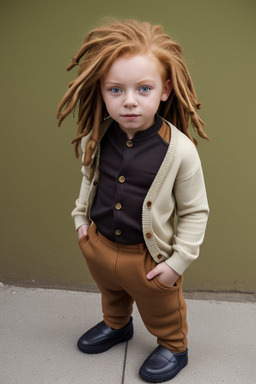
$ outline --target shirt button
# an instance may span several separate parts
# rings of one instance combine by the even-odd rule
[[[120,203],[116,203],[115,206],[116,211],[117,210],[121,210],[122,206],[122,204]]]
[[[129,148],[133,147],[133,145],[134,145],[132,140],[128,140],[126,143],[126,146]]]
[[[122,235],[121,234],[121,230],[120,229],[116,229],[115,231],[115,235],[118,236]]]
[[[125,180],[125,176],[121,175],[122,176],[119,176],[118,180],[120,183],[124,183],[126,179]]]
[[[147,234],[146,232],[146,236],[149,240],[152,236],[152,233],[148,232]]]

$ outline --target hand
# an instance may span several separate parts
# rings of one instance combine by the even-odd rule
[[[146,275],[147,279],[150,280],[156,277],[163,283],[168,286],[173,286],[180,276],[177,272],[176,272],[164,262],[161,263],[157,265],[157,266]]]
[[[78,233],[78,239],[83,238],[81,237],[87,236],[88,228],[89,228],[88,225],[84,224],[80,226],[77,231]]]

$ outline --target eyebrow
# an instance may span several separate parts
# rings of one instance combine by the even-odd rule
[[[149,83],[154,83],[155,81],[155,80],[151,78],[152,79],[148,78],[148,79],[144,79],[139,81],[139,82],[135,84],[138,85],[143,85]],[[124,84],[120,82],[115,80],[109,80],[107,81],[106,81],[101,82],[105,85],[114,85],[112,84],[118,85],[122,85]]]

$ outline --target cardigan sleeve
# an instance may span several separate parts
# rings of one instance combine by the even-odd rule
[[[185,158],[181,167],[181,177],[178,176],[174,186],[174,192],[176,203],[176,213],[178,217],[176,232],[173,238],[173,242],[172,247],[174,251],[172,255],[166,262],[170,267],[180,274],[182,274],[185,270],[199,255],[199,250],[204,238],[209,212],[207,197],[202,169],[200,160],[196,150],[195,150],[190,161]]]
[[[82,166],[81,173],[82,171],[82,179],[79,196],[76,201],[74,210],[71,213],[71,215],[74,220],[76,231],[81,225],[85,224],[90,225],[87,218],[86,217],[86,213],[88,201],[88,196],[91,184],[90,177],[89,178],[90,168],[88,167]],[[85,142],[85,140],[82,140],[82,142],[81,147],[84,148]],[[82,160],[83,160],[84,154],[83,152]]]

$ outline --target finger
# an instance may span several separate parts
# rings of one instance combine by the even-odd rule
[[[78,230],[78,237],[80,238],[87,235],[87,233],[86,228],[82,227],[81,226]]]
[[[156,267],[152,270],[146,275],[147,279],[149,279],[149,280],[154,278],[155,277],[159,274],[157,267]]]

